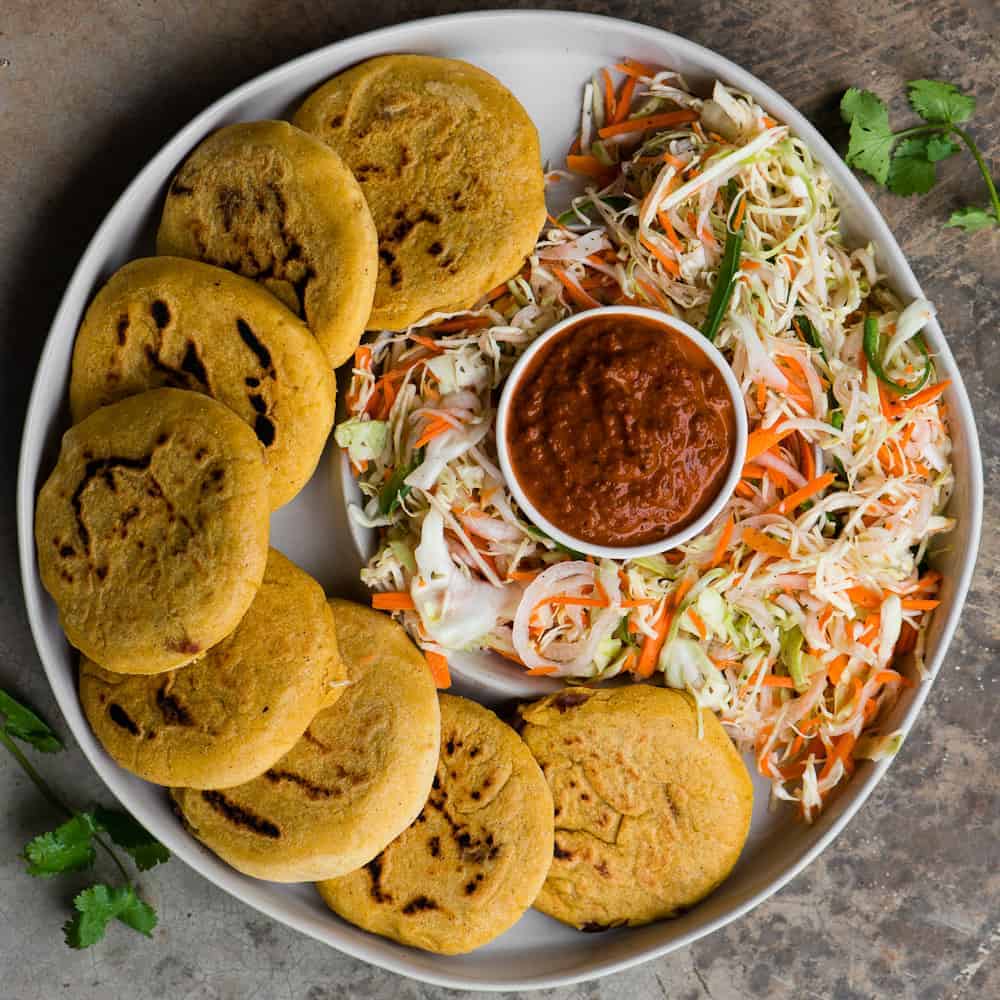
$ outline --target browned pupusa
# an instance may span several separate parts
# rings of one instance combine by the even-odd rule
[[[269,473],[272,508],[292,500],[315,470],[334,419],[335,379],[328,360],[307,326],[259,284],[220,268],[174,256],[134,260],[115,273],[98,293],[88,309],[75,343],[70,393],[72,416],[77,422],[101,406],[159,386],[172,386],[210,395],[224,403],[252,427],[264,450]]]
[[[514,275],[532,249],[545,218],[544,185],[537,130],[524,108],[498,80],[478,67],[456,60],[420,55],[388,55],[368,60],[333,78],[308,97],[293,119],[296,125],[326,141],[353,170],[365,194],[378,230],[380,269],[369,329],[403,329],[429,312],[455,310],[469,306],[498,283]]]
[[[440,718],[435,688],[425,661],[400,626],[385,615],[346,601],[331,601],[339,645],[349,681],[336,703],[313,718],[302,739],[284,756],[253,781],[222,790],[173,789],[174,800],[189,830],[231,865],[248,874],[277,881],[314,881],[341,875],[366,863],[413,821],[427,797],[437,759]]]
[[[106,672],[84,657],[80,670],[80,700],[87,718],[106,750],[120,765],[150,782],[198,788],[224,788],[251,780],[273,765],[294,746],[318,711],[343,692],[344,666],[338,654],[334,619],[320,585],[276,550],[271,548],[261,588],[235,631],[195,663],[152,677]]]
[[[531,905],[544,880],[551,859],[553,821],[551,797],[541,772],[517,734],[487,709],[467,699],[441,695],[441,753],[432,790],[418,820],[361,870],[317,886],[325,901],[337,914],[365,929],[422,949],[445,954],[463,953],[483,945],[510,927]]]
[[[40,579],[59,607],[61,622],[70,642],[103,668],[128,673],[156,673],[187,664],[234,630],[253,599],[263,577],[268,550],[269,519],[268,476],[260,444],[251,428],[223,404],[199,393],[162,387],[97,410],[64,434],[58,463],[39,494],[34,516]]]
[[[350,357],[357,345],[371,309],[377,269],[377,239],[370,212],[356,180],[338,156],[322,142],[284,121],[262,121],[225,126],[206,138],[185,161],[169,186],[157,239],[157,254],[194,258],[230,269],[259,282],[291,308],[303,316],[335,367]]]
[[[534,906],[544,913],[584,930],[641,924],[673,915],[703,898],[728,875],[738,858],[748,833],[752,804],[752,784],[745,765],[714,714],[702,709],[703,735],[699,737],[696,705],[688,694],[647,684],[607,689],[579,689],[561,692],[522,708],[522,736],[545,773],[555,804],[554,855],[551,870]]]

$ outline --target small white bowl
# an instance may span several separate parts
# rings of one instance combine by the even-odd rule
[[[600,558],[629,559],[663,552],[682,544],[707,528],[725,506],[739,481],[747,447],[748,425],[745,401],[737,381],[726,359],[705,336],[684,321],[655,310],[630,306],[608,306],[575,314],[554,325],[534,341],[512,368],[502,391],[496,421],[496,441],[500,466],[508,486],[523,511],[536,526],[556,541],[571,549]],[[507,428],[512,399],[525,372],[539,350],[569,329],[598,315],[603,317],[624,316],[639,317],[681,334],[692,342],[709,360],[722,376],[733,404],[735,424],[735,444],[727,477],[710,505],[696,520],[662,539],[634,546],[612,546],[600,545],[568,534],[541,514],[522,489],[512,466],[507,441]]]

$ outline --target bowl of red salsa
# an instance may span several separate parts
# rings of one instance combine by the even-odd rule
[[[747,441],[747,416],[741,390],[726,359],[700,332],[677,318],[648,309],[621,305],[578,313],[551,327],[532,344],[512,369],[500,397],[496,428],[498,455],[506,481],[525,514],[539,529],[568,548],[598,557],[625,559],[662,552],[683,543],[706,528],[724,507],[739,480]]]

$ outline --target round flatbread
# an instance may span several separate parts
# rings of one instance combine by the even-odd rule
[[[377,236],[365,199],[351,172],[327,145],[283,121],[263,121],[226,126],[206,138],[184,162],[168,189],[157,240],[157,253],[200,259],[257,280],[305,318],[334,367],[354,353],[371,310],[377,269]]]
[[[105,669],[133,673],[154,673],[175,668],[196,658],[236,629],[258,590],[267,561],[269,522],[269,478],[260,444],[251,428],[222,403],[197,393],[163,387],[99,409],[65,433],[56,467],[39,493],[35,515],[36,544],[41,581],[56,602],[68,641]]]
[[[737,861],[748,833],[752,805],[752,783],[744,763],[713,713],[702,710],[703,735],[699,737],[695,701],[686,693],[643,685],[611,689],[576,689],[560,692],[521,709],[522,736],[543,769],[555,802],[555,842],[552,869],[534,905],[544,913],[584,930],[642,924],[671,916],[701,900],[725,879]]]
[[[157,676],[129,676],[106,671],[84,657],[80,669],[80,700],[86,716],[105,749],[117,763],[146,780],[165,785],[181,785],[193,788],[224,788],[251,780],[272,766],[297,743],[316,713],[343,691],[344,667],[338,654],[334,619],[320,585],[276,550],[271,549],[260,590],[236,630],[195,663]]]
[[[335,913],[361,928],[415,947],[443,954],[462,954],[489,942],[513,925],[531,905],[543,883],[551,861],[553,829],[552,800],[540,769],[517,734],[486,708],[463,698],[441,695],[441,755],[431,794],[415,823],[361,870],[318,885],[322,898]]]
[[[73,358],[70,398],[73,421],[79,421],[100,407],[154,387],[169,386],[205,393],[226,404],[252,427],[263,447],[271,479],[271,507],[278,508],[298,494],[315,470],[333,422],[336,383],[328,359],[304,323],[257,283],[216,267],[180,258],[161,257],[135,260],[116,272],[91,303],[78,333]]]
[[[330,80],[307,98],[294,117],[295,124],[329,144],[353,170],[365,194],[378,230],[381,265],[369,328],[403,329],[433,311],[453,311],[469,306],[496,285],[513,275],[532,251],[545,217],[544,182],[537,129],[517,99],[493,75],[462,61],[418,55],[391,55],[371,59]]]
[[[173,799],[190,831],[233,867],[249,875],[281,882],[314,881],[341,875],[366,863],[412,822],[425,802],[437,764],[440,721],[437,694],[426,663],[400,626],[385,615],[344,601],[331,601],[339,644],[349,682],[335,705],[321,712],[289,753],[255,780],[223,791],[172,790]]]

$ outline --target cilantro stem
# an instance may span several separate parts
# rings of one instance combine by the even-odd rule
[[[45,799],[59,811],[70,817],[74,815],[73,811],[66,806],[52,791],[45,781],[9,736],[5,728],[0,725],[0,742],[12,755]]]
[[[893,133],[893,145],[902,139],[913,136],[934,133],[945,135],[954,134],[962,141],[974,158],[980,170],[988,190],[995,217],[1000,220],[1000,197],[990,173],[989,168],[981,154],[975,141],[967,131],[954,124],[944,123],[912,127]]]
[[[7,749],[41,794],[54,808],[71,818],[76,814],[66,804],[61,801],[8,734],[4,726],[0,726],[0,743]],[[100,836],[95,834],[93,839],[109,856],[122,875],[127,885],[133,884],[131,878],[114,851]]]
[[[996,218],[1000,221],[1000,197],[993,181],[988,167],[972,137],[963,129],[951,124],[950,130],[962,140],[973,156],[981,172],[989,192],[994,214]]]

